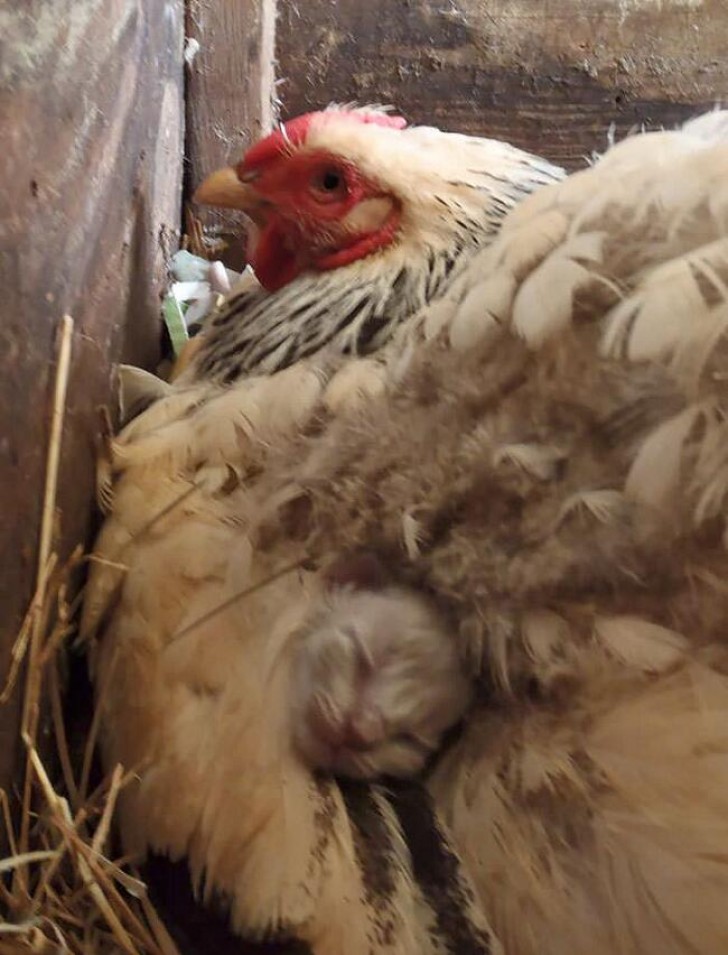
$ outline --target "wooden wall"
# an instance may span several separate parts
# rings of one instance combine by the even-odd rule
[[[98,430],[97,407],[110,400],[112,363],[121,357],[148,365],[157,360],[159,345],[159,291],[165,275],[165,258],[178,242],[183,136],[183,0],[24,0],[14,3],[0,4],[0,316],[0,685],[4,682],[11,646],[33,588],[54,374],[56,329],[61,316],[68,311],[76,321],[61,465],[56,545],[62,554],[88,537],[93,513],[94,437]],[[13,704],[0,709],[0,785],[7,785],[17,746],[17,696]]]
[[[186,108],[187,120],[185,193],[189,196],[206,175],[218,167],[236,162],[249,145],[270,129],[273,120],[274,46],[276,11],[276,0],[187,0],[186,33],[200,45],[189,66]],[[243,217],[231,212],[199,207],[194,210],[209,236],[229,242],[234,246],[226,257],[229,264],[240,267],[242,244],[234,240],[243,230]]]
[[[728,3],[724,0],[401,0],[302,0],[294,2],[279,1],[278,72],[284,118],[322,105],[330,101],[393,102],[410,120],[508,140],[573,168],[596,148],[603,148],[611,122],[620,135],[635,124],[672,125],[703,107],[728,99]]]

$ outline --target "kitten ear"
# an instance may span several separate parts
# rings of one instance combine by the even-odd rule
[[[348,586],[361,590],[381,590],[387,585],[388,579],[383,563],[373,553],[360,553],[343,556],[334,561],[324,572],[324,579],[329,589]]]

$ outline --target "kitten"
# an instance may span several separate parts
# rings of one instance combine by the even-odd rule
[[[405,777],[417,774],[437,747],[444,732],[460,719],[471,699],[471,685],[463,670],[454,636],[434,603],[418,591],[386,582],[386,573],[376,559],[367,556],[339,561],[329,570],[323,602],[300,635],[293,666],[292,695],[292,732],[297,747],[309,764],[336,774],[366,779],[383,775]]]

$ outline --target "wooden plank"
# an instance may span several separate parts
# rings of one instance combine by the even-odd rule
[[[56,327],[63,312],[73,314],[76,324],[62,451],[55,546],[63,556],[77,543],[88,541],[93,520],[95,437],[98,430],[98,406],[110,402],[113,363],[121,357],[151,366],[160,352],[159,293],[165,278],[165,258],[178,241],[183,129],[182,85],[183,0],[60,0],[53,4],[27,0],[23,4],[7,5],[0,17],[0,180],[6,188],[0,192],[0,287],[3,296],[0,341],[0,535],[3,544],[0,580],[0,683],[4,681],[11,646],[35,582],[35,566],[55,364]],[[0,711],[0,785],[8,786],[17,751],[18,697]]]
[[[188,0],[186,26],[187,37],[200,44],[188,71],[186,157],[187,163],[185,192],[188,197],[206,175],[218,167],[239,160],[248,145],[271,128],[274,90],[273,67],[276,0]],[[194,212],[201,220],[208,235],[228,240],[242,232],[242,218],[234,213],[197,207]]]
[[[723,0],[440,0],[408,0],[404,3],[375,0],[365,4],[355,0],[309,0],[305,3],[282,3],[278,27],[279,90],[285,118],[334,101],[392,102],[412,121],[508,140],[574,169],[595,149],[602,149],[611,123],[619,136],[637,124],[670,126],[728,96],[728,4]]]

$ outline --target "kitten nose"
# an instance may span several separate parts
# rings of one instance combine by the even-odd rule
[[[357,713],[351,714],[344,727],[343,740],[344,745],[351,749],[365,749],[378,742],[384,738],[384,724],[381,715],[377,712],[368,710]]]
[[[310,727],[319,738],[329,746],[337,749],[363,750],[384,739],[385,735],[384,721],[379,711],[369,708],[352,712],[343,717],[325,707],[315,700],[314,704],[310,706],[307,714]]]

